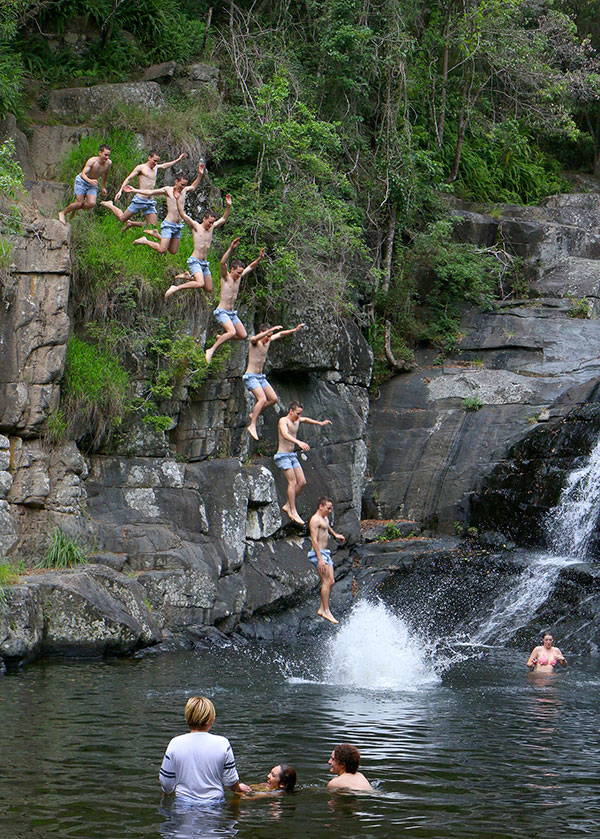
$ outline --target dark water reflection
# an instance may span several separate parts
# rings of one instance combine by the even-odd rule
[[[302,671],[302,653],[261,647],[103,662],[37,664],[0,680],[0,839],[163,837],[170,839],[198,837],[286,837],[302,839],[335,835],[387,838],[404,832],[414,837],[491,839],[599,836],[598,768],[600,761],[597,703],[600,669],[594,661],[545,679],[529,677],[522,666],[528,652],[468,660],[447,671],[440,683],[409,691],[373,691],[306,682],[289,684],[279,662],[295,658],[295,672]],[[156,775],[169,738],[185,731],[182,706],[191,692],[211,695],[218,711],[214,730],[231,738],[243,781],[260,782],[274,763],[291,762],[297,767],[301,788],[297,794],[275,800],[227,801],[223,807],[201,810],[161,799]],[[355,743],[362,750],[365,775],[377,784],[373,795],[327,794],[328,758],[333,744],[345,740]]]

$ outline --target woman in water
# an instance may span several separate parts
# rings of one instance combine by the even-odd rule
[[[260,798],[269,797],[274,794],[280,794],[293,791],[296,783],[297,777],[296,770],[290,764],[282,764],[273,767],[267,777],[266,783],[252,785],[250,793],[243,796],[245,798]]]
[[[567,666],[567,662],[559,648],[553,646],[553,637],[551,633],[545,632],[542,638],[542,645],[534,648],[526,664],[529,669],[535,672],[542,673],[549,673],[553,672],[555,665],[560,662],[563,667]]]

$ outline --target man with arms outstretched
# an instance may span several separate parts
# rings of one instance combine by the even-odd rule
[[[115,196],[114,200],[118,201],[125,188],[133,178],[138,177],[138,188],[142,190],[151,190],[155,188],[157,175],[159,170],[164,170],[171,167],[187,156],[184,152],[177,159],[160,164],[160,154],[151,151],[146,162],[138,165],[134,169],[124,180]],[[143,226],[143,222],[133,222],[129,220],[139,211],[144,215],[146,223],[155,227],[157,223],[157,209],[155,199],[135,195],[127,210],[123,211],[110,200],[101,202],[101,205],[110,210],[124,226],[124,231],[133,226]]]
[[[213,291],[212,278],[207,256],[212,240],[214,230],[223,225],[227,220],[231,212],[232,200],[228,193],[225,198],[226,206],[222,216],[217,220],[216,214],[208,209],[204,212],[202,223],[197,222],[185,213],[183,198],[177,199],[179,213],[192,232],[194,246],[192,254],[187,261],[189,271],[176,277],[190,280],[179,285],[171,285],[164,295],[166,299],[177,291],[189,288],[202,288],[208,292]]]
[[[154,230],[150,229],[143,232],[159,239],[159,241],[150,241],[145,235],[133,241],[133,245],[146,245],[153,249],[160,254],[168,252],[175,255],[178,251],[184,224],[179,213],[177,202],[181,196],[185,201],[185,195],[188,191],[196,189],[205,170],[205,163],[200,163],[198,167],[198,173],[191,185],[187,185],[187,176],[181,175],[176,175],[174,185],[151,190],[136,189],[127,184],[124,188],[123,192],[135,193],[144,197],[150,197],[160,195],[165,195],[167,204],[167,215],[161,224],[160,235]]]
[[[223,343],[231,339],[243,340],[247,337],[247,333],[234,307],[238,296],[241,279],[255,269],[265,255],[266,248],[262,248],[258,257],[246,266],[244,262],[238,259],[233,259],[230,271],[227,264],[232,251],[238,246],[240,241],[239,237],[232,241],[231,245],[221,258],[220,267],[220,293],[219,304],[213,313],[215,318],[223,327],[225,331],[218,336],[213,346],[206,350],[206,361],[210,364],[215,351]]]
[[[288,414],[278,421],[278,434],[279,440],[278,451],[274,457],[276,465],[283,470],[287,483],[287,503],[282,506],[282,510],[288,515],[291,520],[301,525],[305,523],[298,513],[296,507],[296,499],[298,494],[307,483],[301,466],[294,449],[296,444],[305,452],[310,451],[310,446],[297,438],[298,429],[301,422],[316,425],[323,426],[331,424],[330,420],[319,421],[302,416],[303,406],[295,400],[289,404]]]
[[[250,415],[251,422],[247,429],[253,439],[258,440],[256,425],[259,416],[264,409],[277,403],[278,397],[262,371],[265,363],[267,354],[271,341],[293,334],[298,331],[306,325],[302,323],[291,329],[283,330],[282,326],[269,327],[266,323],[261,326],[259,333],[249,338],[249,349],[247,370],[243,376],[243,380],[246,387],[256,398],[256,404]]]
[[[329,599],[331,590],[334,584],[333,562],[331,558],[331,552],[327,547],[329,533],[338,541],[345,542],[345,537],[335,532],[330,525],[328,518],[332,511],[332,499],[326,496],[318,498],[318,506],[317,510],[310,519],[309,526],[312,548],[308,554],[308,558],[315,566],[321,580],[321,600],[317,615],[337,625],[338,621],[333,616],[329,607]]]
[[[107,194],[106,185],[109,172],[112,162],[110,158],[110,147],[104,144],[99,147],[98,155],[90,158],[86,162],[80,174],[76,175],[74,190],[75,200],[57,215],[62,224],[67,224],[66,214],[70,214],[71,222],[75,212],[79,210],[89,210],[95,206],[100,177],[102,180],[102,194]]]

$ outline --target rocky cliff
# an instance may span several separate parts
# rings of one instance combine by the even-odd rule
[[[19,585],[6,587],[7,603],[0,603],[0,656],[8,660],[53,653],[98,655],[108,651],[121,652],[154,643],[179,630],[215,625],[230,631],[243,617],[292,604],[317,587],[317,576],[306,560],[307,532],[284,521],[280,506],[285,498],[285,479],[273,463],[278,415],[270,408],[257,446],[244,431],[252,402],[240,379],[245,366],[245,347],[235,348],[223,375],[208,378],[199,390],[182,393],[171,431],[159,433],[139,424],[115,449],[83,454],[74,440],[52,446],[46,434],[48,417],[58,404],[69,332],[70,228],[44,216],[65,200],[65,186],[56,182],[58,159],[87,132],[70,124],[35,126],[28,141],[9,119],[3,130],[17,139],[32,208],[21,236],[14,236],[11,272],[2,285],[3,315],[0,326],[4,360],[0,372],[0,546],[2,555],[21,558],[31,568]],[[333,421],[330,427],[303,426],[302,433],[312,449],[304,466],[309,484],[298,502],[305,519],[314,511],[319,494],[331,494],[335,502],[336,527],[353,543],[359,539],[361,502],[367,454],[365,440],[372,355],[356,327],[351,322],[324,322],[314,311],[297,311],[298,318],[310,321],[310,328],[273,348],[267,372],[280,397],[280,412],[292,397],[304,403],[306,416]],[[155,105],[161,89],[154,81],[128,85],[53,92],[54,114],[68,123],[108,99],[147,95]],[[33,569],[55,526],[85,543],[90,563],[64,572],[40,572]],[[201,338],[206,334],[212,307],[200,301],[183,327]],[[195,84],[214,84],[213,77]]]
[[[465,526],[469,523],[473,494],[479,492],[492,472],[503,469],[512,458],[511,448],[535,429],[553,427],[573,409],[586,404],[600,373],[600,322],[597,318],[600,289],[600,194],[555,195],[539,207],[499,206],[492,212],[459,203],[452,210],[460,239],[484,246],[499,242],[522,261],[530,292],[523,298],[510,297],[487,310],[468,309],[461,320],[460,355],[439,365],[429,351],[420,351],[416,371],[385,383],[372,407],[369,435],[369,481],[364,505],[369,516],[384,518],[403,517],[419,520],[425,527],[451,532],[455,522]],[[553,484],[552,495],[555,499],[575,451],[570,452]],[[487,527],[480,505],[472,523]],[[522,474],[522,492],[532,477]]]

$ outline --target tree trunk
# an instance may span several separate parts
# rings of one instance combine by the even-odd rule
[[[390,321],[386,321],[384,331],[384,349],[386,357],[391,366],[398,372],[408,372],[416,367],[416,363],[403,360],[397,360],[394,356],[391,347],[391,325]]]
[[[382,264],[384,272],[381,289],[387,295],[390,287],[394,244],[396,230],[397,212],[395,207],[391,208],[387,231],[384,242],[384,250]]]

